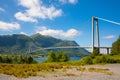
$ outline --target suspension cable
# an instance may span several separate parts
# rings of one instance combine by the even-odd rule
[[[102,18],[96,17],[94,17],[100,19],[101,20],[109,22],[115,24],[120,25],[120,23],[118,22],[113,21]]]

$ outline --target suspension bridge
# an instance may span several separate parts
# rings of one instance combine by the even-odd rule
[[[71,49],[75,48],[79,48],[92,49],[91,52],[96,48],[98,48],[100,50],[101,49],[105,49],[108,55],[110,52],[111,46],[100,46],[99,33],[99,29],[98,20],[100,20],[108,22],[113,24],[120,25],[120,23],[113,21],[102,18],[96,17],[92,17],[92,33],[91,31],[92,36],[91,34],[92,39],[91,44],[92,42],[92,46],[67,46],[53,47],[47,47],[41,48],[43,47],[37,47],[37,49],[33,50],[32,51],[29,47],[29,50],[25,53],[31,53],[36,52],[42,50],[47,50],[60,49],[70,49],[73,48]],[[96,34],[96,40],[94,39],[95,37],[95,35]],[[96,29],[96,33],[95,32],[95,28]],[[96,41],[96,45],[95,47],[95,43]]]

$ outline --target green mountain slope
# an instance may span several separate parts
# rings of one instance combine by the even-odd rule
[[[12,55],[19,54],[25,55],[28,54],[26,55],[33,54],[37,54],[46,55],[52,50],[40,50],[42,51],[37,50],[38,48],[39,46],[39,48],[52,47],[68,46],[78,46],[78,44],[74,41],[63,40],[54,38],[55,37],[48,36],[44,36],[39,34],[35,34],[31,36],[29,36],[18,34],[15,34],[11,35],[1,35],[0,38],[0,53],[3,54],[1,53],[8,54],[14,54]],[[55,49],[52,51],[64,51],[70,56],[84,56],[89,54],[89,52],[84,49]],[[31,52],[34,51],[36,52]]]
[[[29,46],[29,44],[33,43],[32,39],[27,36],[19,34],[15,34],[13,35],[6,35],[0,36],[0,53],[14,54],[24,53],[27,49]]]
[[[63,41],[59,39],[58,39],[48,36],[44,36],[39,34],[35,34],[35,35],[30,36],[36,45],[42,47],[50,47],[57,43]]]

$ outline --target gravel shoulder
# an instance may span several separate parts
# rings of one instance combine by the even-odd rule
[[[0,80],[120,80],[120,64],[108,64],[104,65],[96,65],[80,66],[73,66],[70,68],[65,68],[57,70],[54,72],[49,72],[45,73],[41,72],[38,73],[39,76],[37,76],[26,78],[15,78],[17,77],[1,74],[0,76]],[[99,72],[100,71],[96,72],[96,71],[91,72],[90,73],[89,68],[102,69],[108,69],[108,71],[106,71],[104,72],[105,71]],[[79,69],[83,68],[81,69],[85,68],[85,70],[84,71],[80,70]]]

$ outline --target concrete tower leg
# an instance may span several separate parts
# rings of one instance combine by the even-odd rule
[[[98,19],[94,17],[92,17],[92,53],[95,47],[95,44],[94,35],[95,37],[94,32],[94,22],[96,22],[96,42],[98,50],[100,46],[99,36],[99,32]],[[100,50],[99,51],[100,53]]]
[[[92,53],[94,49],[94,17],[92,17]]]
[[[98,23],[98,19],[96,17],[96,37],[97,47],[99,51],[100,52],[99,46],[100,47],[99,34],[99,28]]]

